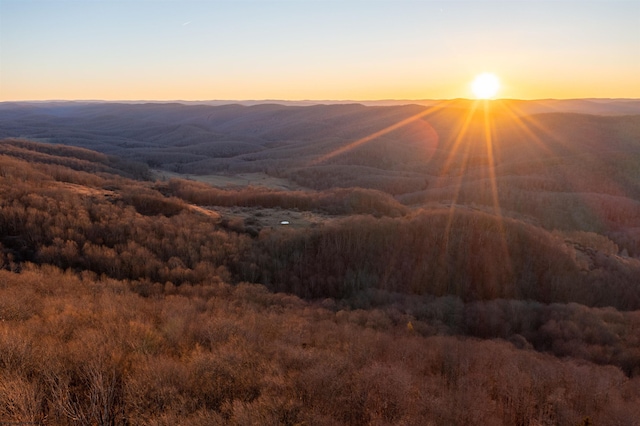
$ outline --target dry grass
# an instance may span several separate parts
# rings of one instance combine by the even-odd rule
[[[158,180],[181,179],[193,180],[206,183],[216,187],[233,189],[247,187],[259,187],[278,190],[302,190],[306,188],[288,179],[271,176],[265,173],[241,173],[229,175],[213,174],[198,175],[190,174],[176,173],[163,170],[152,170],[153,177]]]

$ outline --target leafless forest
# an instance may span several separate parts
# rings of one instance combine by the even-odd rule
[[[638,425],[640,417],[640,117],[633,101],[611,104],[573,101],[560,110],[556,103],[474,105],[460,101],[444,105],[318,105],[314,106],[238,105],[0,104],[0,232],[0,421],[55,425],[196,424],[276,425]],[[290,183],[292,188],[246,185],[216,187],[196,180],[156,178],[163,171],[199,175],[259,174]]]

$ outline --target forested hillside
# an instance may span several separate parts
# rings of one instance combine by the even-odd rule
[[[6,139],[0,143],[0,264],[0,420],[52,424],[298,424],[424,424],[425,418],[436,424],[532,424],[539,421],[566,424],[633,424],[640,415],[640,317],[638,313],[639,259],[619,256],[617,246],[605,237],[585,232],[551,232],[515,219],[502,220],[479,210],[408,209],[386,194],[373,191],[286,192],[261,189],[216,189],[196,182],[130,180],[131,166],[92,151]],[[233,205],[286,211],[290,208],[324,215],[326,221],[310,227],[255,227],[221,213]]]

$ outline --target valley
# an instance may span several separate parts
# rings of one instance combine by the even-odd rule
[[[0,419],[40,424],[423,424],[526,424],[635,425],[640,415],[640,108],[635,101],[456,101],[424,104],[246,105],[79,103],[0,103]]]

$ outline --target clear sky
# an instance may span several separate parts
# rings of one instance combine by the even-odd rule
[[[614,1],[522,1],[300,0],[296,1],[244,0],[229,1],[151,0],[0,0],[0,100],[94,99],[115,100],[238,100],[255,99],[326,100],[427,99],[472,98],[470,83],[478,73],[493,72],[503,83],[497,97],[522,99],[606,97],[640,98],[640,0]]]

